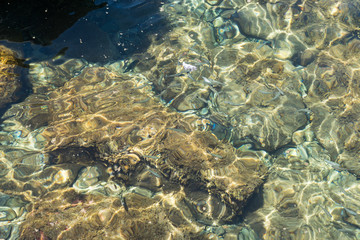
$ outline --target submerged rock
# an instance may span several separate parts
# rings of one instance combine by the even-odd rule
[[[148,50],[147,54],[153,65],[149,66],[148,61],[138,56],[134,57],[138,62],[134,70],[146,76],[153,84],[153,88],[168,105],[179,111],[193,111],[209,121],[208,128],[220,139],[229,139],[235,147],[250,143],[259,149],[274,151],[291,142],[291,137],[294,132],[308,123],[308,118],[305,105],[302,98],[305,94],[300,72],[288,61],[273,59],[275,51],[269,47],[265,41],[250,41],[239,43],[235,43],[231,46],[217,46],[210,49],[206,47],[209,41],[206,36],[193,33],[182,28],[168,34],[165,38],[154,43],[153,47]],[[194,71],[186,73],[182,66],[175,62],[185,62],[196,67]],[[174,45],[171,39],[178,39],[178,44]]]
[[[0,108],[4,107],[6,104],[17,100],[16,92],[19,90],[21,85],[18,73],[19,73],[19,65],[18,54],[6,47],[0,45]]]
[[[266,9],[259,4],[254,3],[250,3],[245,6],[238,11],[233,16],[234,21],[237,23],[243,34],[250,37],[254,37],[262,39],[267,39],[268,37],[274,30],[272,23],[267,17],[269,14]]]
[[[27,219],[21,227],[21,235],[19,239],[31,239],[38,238],[42,236],[48,238],[55,239],[59,237],[70,239],[78,238],[83,239],[100,239],[104,237],[111,239],[167,239],[171,237],[174,239],[188,239],[192,235],[198,239],[207,239],[204,235],[199,234],[199,227],[195,224],[189,224],[184,221],[178,221],[177,229],[173,227],[172,222],[178,217],[179,211],[176,206],[171,206],[171,201],[167,201],[165,197],[172,198],[172,196],[158,196],[154,199],[145,197],[134,193],[129,193],[126,197],[126,209],[120,199],[115,197],[109,197],[105,198],[100,195],[84,195],[77,193],[73,190],[69,189],[70,190],[53,192],[46,195],[38,202],[31,207],[34,214],[28,215]]]
[[[309,85],[309,89],[308,96],[305,100],[313,114],[311,126],[315,133],[318,140],[329,152],[333,161],[360,177],[360,165],[357,157],[360,152],[359,143],[359,115],[360,117],[359,88],[358,77],[360,74],[359,70],[360,63],[358,60],[359,53],[358,48],[359,40],[355,39],[348,44],[344,45],[339,44],[330,48],[328,52],[320,55],[316,62],[310,65],[307,74],[304,79],[305,84]]]
[[[71,78],[81,73],[82,69],[88,65],[87,61],[83,59],[70,59],[65,62],[57,67],[50,63],[46,61],[34,63],[30,63],[29,75],[29,79],[32,86],[32,91],[35,93],[46,93],[51,90],[58,87],[63,86],[66,81]]]
[[[359,183],[355,176],[332,164],[329,155],[315,139],[311,137],[295,148],[289,148],[283,151],[278,151],[278,156],[273,158],[273,168],[263,188],[263,203],[262,207],[248,214],[245,221],[262,236],[262,239],[333,239],[337,238],[346,239],[355,239],[359,237],[359,217],[357,209],[359,208],[358,195]],[[317,230],[326,226],[326,231]],[[312,131],[308,127],[307,132]]]
[[[41,236],[51,238],[66,237],[67,239],[78,238],[86,239],[90,238],[95,239],[106,237],[112,239],[167,239],[171,237],[175,239],[211,239],[222,236],[226,237],[247,236],[257,236],[242,225],[216,225],[210,219],[218,219],[227,214],[231,214],[231,210],[218,198],[213,195],[209,196],[206,192],[198,189],[184,189],[163,177],[160,171],[150,167],[138,168],[131,181],[132,186],[127,188],[120,186],[105,176],[100,177],[104,180],[100,185],[93,180],[100,166],[97,164],[83,169],[79,175],[77,181],[90,180],[92,185],[87,190],[78,188],[79,183],[74,183],[74,188],[61,189],[50,192],[30,204],[27,209],[32,212],[26,218],[20,229],[20,239],[32,239]]]
[[[113,174],[129,187],[140,168],[147,166],[153,167],[153,175],[184,188],[184,206],[194,206],[188,212],[190,218],[201,219],[208,224],[229,221],[237,214],[241,213],[243,207],[247,200],[262,183],[267,170],[261,160],[266,154],[259,152],[244,152],[233,148],[230,143],[221,142],[210,131],[206,131],[206,123],[193,114],[185,116],[167,109],[148,91],[147,82],[141,77],[108,70],[102,67],[86,67],[81,74],[67,81],[64,86],[47,94],[47,99],[34,95],[28,97],[26,101],[9,110],[7,114],[11,114],[19,108],[30,109],[18,116],[16,120],[28,126],[37,127],[39,113],[43,114],[48,126],[43,128],[41,135],[46,139],[45,150],[50,152],[58,159],[72,159],[76,161],[72,152],[65,149],[87,148],[91,149],[105,164],[113,169]],[[77,183],[77,188],[89,188],[97,178],[95,177],[83,183]],[[163,191],[170,191],[167,184],[158,187]],[[206,209],[211,209],[212,213],[208,213]],[[192,216],[199,210],[198,216]],[[200,195],[194,193],[201,190]],[[174,192],[179,195],[178,189]]]
[[[23,201],[20,197],[9,195],[0,192],[0,239],[18,239],[19,235],[19,227],[24,218],[27,213],[25,206],[27,203]]]

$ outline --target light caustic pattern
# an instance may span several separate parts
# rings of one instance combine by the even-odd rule
[[[169,33],[151,38],[152,43],[144,53],[133,55],[129,59],[101,66],[91,66],[83,60],[71,60],[58,67],[46,62],[33,64],[29,73],[35,93],[24,102],[14,105],[4,116],[2,140],[4,173],[9,179],[2,185],[2,189],[17,186],[7,193],[22,196],[36,207],[30,208],[20,234],[36,237],[67,238],[80,231],[81,225],[90,235],[83,237],[116,236],[120,239],[145,239],[142,233],[146,231],[155,239],[185,239],[191,236],[207,239],[237,238],[242,239],[355,239],[360,237],[359,196],[359,114],[359,41],[360,5],[357,1],[257,1],[168,1],[160,8],[172,28]],[[259,187],[265,178],[262,193],[256,199],[264,203],[255,209],[242,211],[242,207],[253,191]],[[231,220],[245,211],[244,220],[236,225]],[[82,214],[78,221],[65,221],[77,212]],[[60,213],[50,212],[48,205],[60,206]],[[50,91],[45,97],[41,92],[45,89]],[[35,221],[41,213],[44,221]],[[4,216],[14,216],[4,210]],[[90,231],[95,225],[99,232]],[[22,150],[12,155],[13,149]],[[36,227],[31,227],[30,222],[36,222]],[[117,225],[121,218],[125,224]]]

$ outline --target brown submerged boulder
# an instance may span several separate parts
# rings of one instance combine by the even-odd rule
[[[4,107],[6,104],[16,100],[15,92],[19,90],[20,86],[20,82],[18,78],[18,65],[19,65],[17,57],[17,53],[6,47],[0,45],[0,108]]]
[[[208,224],[214,224],[230,221],[235,215],[240,214],[246,202],[252,194],[262,183],[267,171],[261,159],[267,156],[262,152],[237,150],[229,143],[220,141],[209,131],[205,130],[207,121],[194,115],[183,115],[165,108],[157,99],[152,96],[147,82],[139,76],[114,72],[102,67],[89,67],[84,69],[80,75],[71,79],[61,87],[51,92],[46,96],[33,95],[17,107],[30,109],[18,117],[18,121],[32,128],[43,128],[42,136],[46,139],[45,151],[55,153],[59,161],[65,158],[67,148],[93,148],[97,157],[113,170],[113,174],[123,183],[129,186],[136,182],[138,171],[149,166],[154,168],[155,174],[166,183],[160,185],[161,192],[172,191],[175,195],[182,189],[184,196],[180,202],[184,205],[181,209],[189,208],[187,216]],[[15,107],[7,113],[18,112]],[[179,188],[167,187],[176,184]],[[76,161],[76,154],[73,154],[73,161]]]
[[[135,193],[131,193],[127,194],[127,207],[125,209],[120,199],[116,197],[109,197],[105,198],[101,195],[83,195],[76,192],[72,189],[57,191],[49,193],[44,196],[37,202],[29,207],[30,213],[28,214],[27,219],[21,227],[21,235],[19,239],[25,240],[30,239],[121,239],[181,239],[210,239],[204,234],[200,234],[199,227],[196,223],[190,224],[184,220],[179,222],[175,229],[172,224],[175,216],[178,211],[177,207],[168,203],[165,199],[173,196],[158,196],[154,198],[145,197]]]

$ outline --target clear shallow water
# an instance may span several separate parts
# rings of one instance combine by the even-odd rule
[[[6,42],[6,46],[21,50],[30,71],[17,74],[25,75],[31,85],[27,99],[12,98],[19,103],[8,104],[2,119],[1,147],[2,153],[1,237],[16,239],[90,239],[199,239],[357,239],[359,235],[359,206],[358,114],[360,110],[358,99],[359,41],[358,37],[359,5],[356,1],[183,1],[159,3],[158,8],[141,1],[113,2],[81,18],[48,46]],[[105,35],[100,35],[83,27],[88,21]],[[108,44],[92,42],[106,37]],[[87,47],[79,51],[77,41]]]

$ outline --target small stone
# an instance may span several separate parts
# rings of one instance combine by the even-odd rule
[[[9,221],[14,220],[17,216],[16,212],[12,209],[10,207],[0,206],[0,221]]]
[[[204,1],[210,5],[215,6],[215,5],[219,5],[223,0],[206,0]]]
[[[203,115],[207,115],[209,112],[208,108],[203,108],[200,110],[200,114]]]

